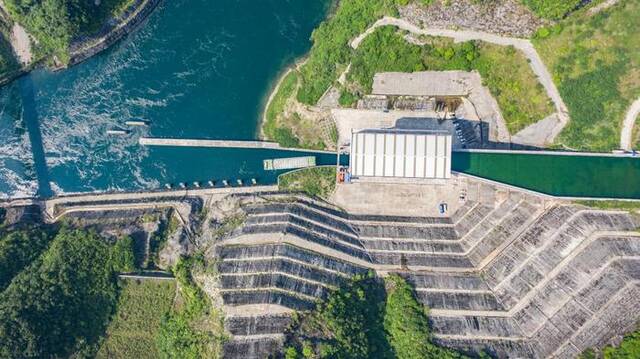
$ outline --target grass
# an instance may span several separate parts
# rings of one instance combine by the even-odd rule
[[[582,1],[580,0],[523,0],[524,4],[528,6],[535,14],[543,18],[556,20],[563,18],[578,7]]]
[[[553,113],[554,109],[542,86],[538,82],[524,55],[512,47],[506,47],[480,42],[468,42],[456,44],[450,39],[433,37],[423,37],[424,46],[408,43],[395,27],[388,26],[377,29],[362,42],[354,57],[348,79],[356,83],[363,93],[371,93],[374,74],[378,72],[391,71],[409,72],[428,70],[436,71],[455,70],[469,71],[476,70],[481,74],[484,83],[498,102],[509,131],[513,134]]]
[[[357,275],[331,292],[327,299],[310,312],[301,313],[287,333],[283,356],[287,359],[301,358],[381,358],[462,359],[467,357],[452,350],[439,346],[432,342],[427,313],[427,308],[417,301],[414,288],[401,277],[393,274],[383,280],[370,273],[366,275]]]
[[[162,358],[216,358],[220,357],[221,348],[226,338],[223,327],[223,318],[220,312],[211,305],[211,300],[208,296],[199,286],[195,279],[194,275],[203,274],[209,266],[201,252],[190,257],[182,257],[174,267],[173,271],[179,286],[178,296],[171,312],[163,316],[156,340],[156,344]]]
[[[275,139],[278,126],[277,120],[280,115],[283,114],[287,101],[293,94],[297,87],[298,81],[298,76],[296,71],[292,70],[282,79],[276,93],[275,94],[267,106],[265,116],[265,122],[263,126],[264,131],[267,136]]]
[[[283,191],[301,191],[312,197],[319,197],[327,199],[334,190],[336,183],[336,171],[335,167],[316,167],[312,168],[304,169],[283,174],[279,178],[279,188]]]
[[[265,110],[265,121],[263,125],[263,130],[266,138],[274,141],[284,147],[294,148],[325,149],[326,147],[325,143],[319,138],[317,125],[313,120],[303,119],[297,112],[286,116],[285,111],[288,101],[295,101],[294,96],[298,87],[299,77],[297,70],[291,70],[282,80],[276,92]]]
[[[175,281],[159,280],[122,280],[123,286],[117,306],[117,311],[113,319],[107,328],[106,337],[97,354],[97,358],[157,358],[159,354],[156,348],[155,339],[162,318],[171,308],[176,289]]]
[[[474,68],[479,71],[486,86],[497,100],[510,133],[514,134],[528,126],[552,114],[555,110],[543,87],[531,69],[525,56],[514,48],[495,45],[487,43],[480,43],[479,48],[480,55],[476,60]]]
[[[224,219],[215,230],[213,235],[215,239],[220,239],[232,232],[236,229],[240,227],[245,223],[246,219],[246,215],[242,214],[234,214]]]
[[[583,352],[578,358],[581,359],[593,359],[597,358],[610,359],[623,359],[640,358],[640,327],[635,331],[626,335],[625,335],[619,346],[615,346],[608,345],[600,350],[589,349]]]
[[[12,19],[21,23],[36,40],[33,49],[37,58],[47,58],[48,62],[55,56],[61,63],[68,63],[70,59],[69,46],[78,36],[96,34],[111,17],[120,15],[133,4],[133,0],[103,0],[97,5],[93,1],[75,0],[42,0],[38,1],[4,0],[6,7]]]
[[[355,37],[384,15],[397,15],[397,5],[406,5],[410,0],[341,0],[333,14],[318,27],[312,34],[313,45],[307,61],[300,69],[301,79],[301,86],[297,94],[297,99],[302,103],[310,105],[315,104],[350,62],[353,51],[348,44]]]
[[[571,121],[561,134],[558,142],[571,148],[582,150],[607,151],[618,147],[622,120],[631,102],[640,97],[640,39],[637,35],[640,31],[640,22],[636,16],[640,11],[640,0],[627,0],[595,15],[591,16],[585,11],[578,12],[554,27],[539,31],[534,43],[538,51],[551,71],[561,94],[569,109]]]
[[[575,201],[575,203],[589,207],[594,208],[606,210],[614,209],[634,211],[640,211],[640,201],[622,201],[608,200],[604,201],[584,200],[579,201]]]

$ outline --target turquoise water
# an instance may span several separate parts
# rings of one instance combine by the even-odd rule
[[[140,147],[137,142],[140,136],[228,139],[251,139],[256,137],[257,124],[265,99],[279,72],[310,48],[310,33],[326,15],[329,0],[226,0],[215,2],[203,0],[179,0],[164,2],[137,31],[107,51],[73,68],[57,73],[38,70],[0,89],[0,198],[75,192],[147,189],[162,188],[165,183],[249,180],[254,177],[260,183],[273,183],[279,172],[262,172],[262,159],[305,155],[298,152],[199,148]],[[640,160],[608,157],[578,157],[514,154],[504,155],[489,153],[453,153],[453,169],[478,176],[553,195],[574,196],[640,198]],[[149,128],[135,128],[129,137],[106,136],[106,130],[121,126],[128,119],[143,119],[152,122]],[[317,155],[317,164],[334,164],[336,157],[332,155]]]
[[[624,157],[617,157],[575,156],[516,153],[503,154],[499,153],[475,153],[455,152],[452,157],[452,169],[458,171],[547,194],[568,197],[587,197],[640,199],[640,158]]]
[[[326,15],[330,0],[225,0],[213,2],[204,0],[165,1],[138,30],[109,50],[73,68],[56,73],[39,69],[0,90],[0,197],[33,195],[39,183],[41,195],[69,192],[157,188],[171,182],[256,176],[263,159],[272,155],[268,152],[183,148],[179,149],[140,147],[137,143],[138,136],[178,137],[224,139],[250,139],[256,137],[257,124],[266,96],[281,70],[310,49],[310,33]],[[104,133],[130,119],[144,119],[152,122],[149,128],[136,128],[130,137],[109,137]]]

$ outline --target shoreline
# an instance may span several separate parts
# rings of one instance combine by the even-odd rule
[[[109,48],[118,41],[133,31],[146,20],[152,14],[154,9],[159,5],[162,0],[137,0],[131,7],[126,10],[117,18],[113,18],[107,21],[96,35],[88,37],[81,41],[70,44],[70,59],[68,64],[55,67],[51,70],[56,71],[74,66],[92,57]],[[112,20],[117,20],[117,24],[111,24]]]
[[[276,77],[277,81],[276,81],[274,86],[270,86],[270,90],[267,92],[269,95],[266,101],[262,107],[263,108],[261,116],[259,116],[256,131],[256,138],[260,140],[264,140],[266,139],[263,128],[266,120],[267,111],[279,89],[287,75],[289,75],[296,67],[295,63],[285,67],[284,71],[279,73]]]
[[[162,0],[138,0],[120,16],[116,19],[112,18],[105,23],[99,33],[75,44],[71,44],[70,47],[81,47],[75,50],[70,49],[70,61],[67,65],[57,64],[52,67],[44,66],[51,71],[60,71],[76,65],[108,49],[117,42],[132,32],[145,21],[146,21]],[[38,60],[27,65],[23,65],[15,71],[0,78],[0,87],[7,85],[29,73],[41,64],[43,60]],[[109,24],[115,20],[119,20],[114,24]]]
[[[257,138],[261,140],[266,140],[265,135],[263,129],[267,119],[266,117],[268,108],[272,102],[279,90],[285,78],[293,71],[297,71],[307,60],[309,52],[307,52],[296,60],[295,60],[290,64],[284,67],[284,70],[280,72],[276,77],[276,81],[274,86],[270,86],[269,95],[265,104],[264,104],[261,116],[259,116],[258,122],[256,130],[257,134]]]
[[[267,110],[273,99],[277,93],[283,81],[290,72],[296,70],[306,62],[313,48],[314,44],[312,40],[311,46],[307,52],[293,60],[290,64],[285,66],[282,71],[277,74],[276,78],[277,80],[267,93],[269,94],[266,103],[264,104],[261,116],[259,116],[256,131],[256,136],[258,139],[265,140],[265,135],[263,129],[264,125],[266,122],[266,116]],[[340,0],[330,0],[327,6],[326,15],[323,20],[319,22],[317,26],[313,29],[312,33],[325,22],[332,18],[337,10]]]

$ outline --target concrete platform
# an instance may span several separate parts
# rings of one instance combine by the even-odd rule
[[[339,184],[331,198],[331,202],[351,213],[356,214],[399,216],[433,217],[440,216],[449,216],[457,210],[462,204],[459,198],[461,191],[466,191],[466,182],[456,179],[433,181],[435,180],[421,180],[396,179],[383,182],[379,181],[374,182],[360,181],[347,184]],[[448,204],[448,210],[446,214],[440,215],[438,205],[443,202]]]

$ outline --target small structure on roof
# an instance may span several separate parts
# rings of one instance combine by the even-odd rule
[[[381,130],[366,129],[352,132],[350,159],[350,172],[353,177],[384,177],[434,179],[449,179],[451,175],[452,136],[447,132],[386,129]]]

